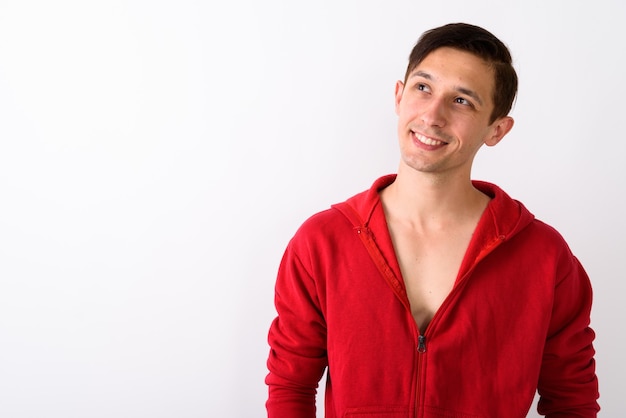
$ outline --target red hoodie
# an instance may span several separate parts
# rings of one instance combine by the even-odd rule
[[[413,318],[378,193],[396,178],[392,175],[377,180],[371,189],[308,219],[291,239],[279,268],[275,299],[278,314],[269,331],[270,353],[268,363],[269,398],[266,404],[269,418],[315,418],[315,391],[326,367],[328,371],[325,409],[326,417],[407,418],[411,417],[488,418],[525,418],[537,389],[540,395],[539,412],[550,417],[596,417],[598,392],[593,346],[594,332],[589,328],[592,293],[589,278],[558,232],[537,219],[521,204],[490,183],[474,182],[475,186],[492,198],[474,233],[453,288],[422,335]]]

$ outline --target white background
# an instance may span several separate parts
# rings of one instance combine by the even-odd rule
[[[624,161],[626,84],[624,80],[626,3],[618,1],[368,1],[344,0],[140,1],[1,1],[0,6],[0,416],[4,418],[165,417],[264,417],[267,329],[274,315],[273,291],[276,269],[287,242],[305,217],[368,187],[377,176],[395,171],[398,159],[393,102],[393,83],[403,76],[410,49],[423,31],[447,22],[464,21],[487,27],[510,46],[520,78],[515,128],[496,148],[484,148],[476,163],[474,177],[495,182],[563,234],[590,274],[596,294],[593,314],[603,417],[626,416],[623,397],[625,294],[623,267],[625,244]]]

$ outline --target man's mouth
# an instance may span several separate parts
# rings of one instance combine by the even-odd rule
[[[430,146],[437,146],[446,145],[447,143],[443,141],[431,138],[415,132],[413,132],[414,135],[417,140],[423,144]]]

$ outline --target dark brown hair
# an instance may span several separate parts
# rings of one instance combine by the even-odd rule
[[[487,64],[493,68],[495,85],[493,96],[494,108],[491,115],[490,123],[501,117],[506,116],[511,109],[517,93],[518,79],[512,64],[511,54],[505,44],[488,31],[480,27],[464,23],[449,24],[424,32],[411,52],[405,78],[405,84],[411,72],[425,59],[428,54],[441,47],[450,47],[471,53],[483,59]]]

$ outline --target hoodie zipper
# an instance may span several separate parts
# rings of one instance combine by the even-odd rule
[[[413,416],[417,418],[421,415],[420,400],[421,396],[422,388],[424,384],[422,376],[422,372],[423,366],[422,364],[425,360],[424,355],[426,350],[425,341],[425,337],[418,332],[418,343],[416,349],[415,369],[414,374],[414,382],[415,392],[413,397],[415,404],[414,412]]]
[[[418,345],[417,349],[418,353],[422,354],[426,352],[426,337],[423,335],[419,335],[418,338]]]
[[[426,360],[425,361],[426,345],[426,335],[420,334],[418,329],[418,331],[417,360],[416,358],[415,384],[416,392],[414,396],[415,402],[415,409],[414,416],[418,417],[422,415],[421,410],[420,403],[419,401],[421,397],[422,393],[422,389],[425,383],[423,376],[423,364]]]

